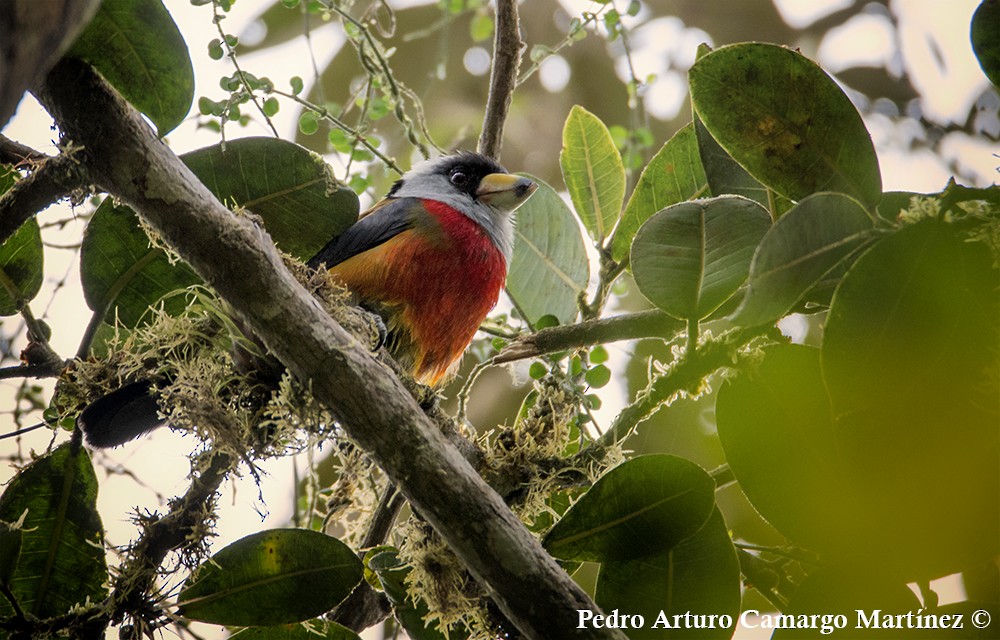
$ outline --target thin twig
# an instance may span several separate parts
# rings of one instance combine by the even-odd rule
[[[544,329],[517,339],[506,347],[491,361],[496,365],[566,350],[625,340],[632,340],[646,338],[670,338],[684,327],[684,323],[658,310],[646,311]]]
[[[520,38],[517,0],[497,0],[495,25],[494,52],[489,91],[482,132],[478,144],[479,153],[499,161],[502,146],[503,132],[512,96],[517,83],[517,77],[522,51],[524,45]]]

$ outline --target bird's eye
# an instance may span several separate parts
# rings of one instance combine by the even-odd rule
[[[460,171],[453,171],[450,176],[450,182],[455,186],[460,187],[464,187],[466,184],[468,179],[466,174]]]

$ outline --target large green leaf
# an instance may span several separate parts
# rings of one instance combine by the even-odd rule
[[[771,224],[769,213],[754,201],[736,196],[720,196],[715,198],[673,205],[651,216],[639,230],[632,245],[631,260],[633,275],[640,291],[655,305],[675,317],[699,319],[708,315],[734,294],[746,279],[754,251]]]
[[[694,109],[716,141],[757,180],[794,201],[820,191],[840,191],[855,197],[867,207],[874,207],[881,195],[880,171],[872,142],[860,116],[846,95],[820,67],[794,50],[770,44],[748,43],[722,47],[700,58],[688,73]]]
[[[857,520],[850,470],[841,459],[834,437],[828,397],[821,377],[819,350],[799,345],[780,345],[767,349],[759,368],[728,379],[719,391],[716,408],[718,434],[728,463],[746,496],[761,515],[792,542],[823,552],[836,551],[846,552],[851,546]]]
[[[41,618],[66,614],[74,605],[99,601],[105,597],[108,577],[103,540],[103,527],[96,508],[97,482],[88,453],[82,447],[66,444],[35,461],[14,478],[0,497],[0,521],[15,522],[24,515],[21,531],[21,548],[16,568],[8,584],[22,611]],[[5,597],[0,599],[0,618],[13,615],[13,610]]]
[[[857,260],[836,290],[828,316],[822,351],[822,367],[834,413],[837,442],[851,469],[853,480],[865,489],[865,501],[880,524],[869,536],[884,562],[907,579],[930,578],[957,571],[1000,552],[1000,472],[997,427],[1000,422],[1000,378],[1000,297],[996,294],[1000,275],[983,243],[966,241],[949,224],[934,219],[909,226],[877,243]]]
[[[711,514],[714,507],[715,482],[699,466],[685,459],[669,455],[645,455],[626,461],[606,474],[566,512],[564,516],[546,535],[543,541],[545,548],[556,557],[566,560],[596,561],[632,559],[673,547],[699,530]]]
[[[260,626],[286,624],[307,620],[327,612],[347,596],[362,578],[363,566],[351,549],[337,539],[314,531],[301,529],[274,529],[249,535],[224,548],[197,569],[181,590],[179,597],[180,613],[191,619],[218,624],[238,626]]]
[[[606,126],[593,114],[578,105],[572,108],[564,126],[563,135],[563,147],[560,153],[560,164],[565,184],[577,213],[593,239],[600,245],[607,238],[620,215],[625,193],[625,170],[620,155]]]
[[[508,294],[528,320],[533,323],[545,315],[555,315],[561,322],[569,323],[577,316],[577,297],[586,288],[589,278],[589,264],[578,224],[572,213],[553,188],[532,176],[539,188],[518,211],[514,247],[506,285]]]
[[[40,231],[36,218],[31,218],[20,227],[0,248],[0,316],[7,316],[17,314],[23,305],[35,297],[40,289],[43,278],[43,249]]]
[[[823,371],[836,415],[847,414],[876,405],[906,405],[922,398],[964,397],[972,390],[984,390],[983,372],[996,364],[998,341],[997,284],[1000,278],[984,244],[963,242],[950,226],[932,219],[905,228],[879,242],[858,259],[835,294],[826,328],[823,346]],[[989,391],[997,389],[997,380],[991,380]]]
[[[218,198],[227,204],[246,208],[259,215],[280,248],[302,259],[308,259],[331,238],[345,229],[356,220],[359,206],[357,196],[333,178],[328,165],[306,149],[292,143],[270,138],[247,138],[228,142],[224,152],[219,144],[186,154],[181,158]],[[132,210],[106,199],[98,209],[87,228],[81,250],[81,276],[87,306],[96,311],[107,309],[105,320],[113,323],[116,317],[128,327],[135,326],[148,308],[166,295],[200,281],[183,262],[172,261],[164,251],[151,245]],[[185,301],[176,296],[165,301],[167,312],[174,313],[183,308]]]
[[[152,246],[135,213],[128,207],[115,205],[111,198],[106,198],[98,208],[85,231],[81,247],[81,278],[85,300],[92,310],[104,313],[104,319],[110,323],[118,321],[130,328],[138,324],[149,307],[170,292],[184,288],[200,280],[184,262],[172,262],[166,252],[157,247]],[[164,300],[165,309],[170,313],[179,313],[186,301],[179,296]]]
[[[996,87],[1000,87],[1000,3],[995,0],[983,0],[975,12],[972,19],[970,36],[973,50],[985,74]]]
[[[750,266],[749,291],[733,317],[734,322],[748,326],[766,323],[777,319],[789,311],[798,300],[844,259],[856,251],[872,237],[873,223],[865,209],[854,199],[840,193],[820,193],[807,197],[781,217],[765,235],[757,248]]]
[[[316,619],[300,623],[293,623],[277,626],[249,627],[228,637],[241,640],[361,640],[359,636],[353,631],[336,623],[322,619]]]
[[[183,122],[192,104],[194,92],[194,74],[186,43],[169,13],[160,0],[104,0],[94,18],[72,47],[70,54],[81,58],[92,65],[132,104],[155,124],[161,137]]]
[[[358,216],[359,202],[355,193],[335,178],[331,168],[321,157],[294,143],[269,137],[250,137],[230,141],[191,152],[182,156],[183,161],[216,196],[228,205],[248,209],[262,218],[265,227],[279,249],[307,261],[330,240],[355,222]]]
[[[620,261],[628,257],[633,238],[641,225],[656,212],[668,206],[700,197],[707,197],[709,193],[704,170],[699,156],[697,143],[692,124],[681,129],[670,139],[663,146],[644,169],[626,205],[620,221],[614,232],[611,247],[613,259]]]
[[[643,628],[626,630],[631,640],[726,640],[733,635],[740,608],[740,568],[735,549],[720,511],[715,509],[704,526],[691,537],[670,548],[651,555],[623,561],[602,562],[596,588],[595,602],[607,613],[617,610],[644,617]],[[696,626],[692,616],[716,616],[714,623]],[[729,628],[718,622],[718,616],[728,616],[733,623]]]

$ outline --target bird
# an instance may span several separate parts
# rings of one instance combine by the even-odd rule
[[[386,330],[383,344],[399,365],[417,381],[435,388],[447,381],[482,323],[498,301],[504,286],[514,244],[513,213],[538,187],[531,179],[508,173],[497,161],[475,152],[460,152],[419,162],[392,184],[387,194],[344,231],[333,238],[306,263],[312,270],[326,270],[330,279],[345,286],[360,306],[379,316]],[[88,405],[76,420],[90,446],[101,449],[121,445],[162,425],[151,380],[139,380],[125,385]]]
[[[385,345],[397,362],[418,381],[433,387],[443,384],[468,346],[483,321],[496,304],[504,286],[514,243],[513,213],[538,187],[531,179],[510,174],[494,160],[478,153],[465,152],[420,162],[393,184],[386,196],[362,215],[358,222],[333,239],[308,262],[309,267],[327,269],[331,277],[347,287],[362,307],[379,314],[387,329]]]

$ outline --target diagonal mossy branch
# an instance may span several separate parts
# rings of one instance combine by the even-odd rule
[[[80,160],[96,182],[130,206],[226,301],[296,378],[311,385],[314,396],[326,405],[351,438],[374,457],[414,507],[440,533],[506,615],[529,638],[563,637],[569,632],[580,638],[624,638],[618,630],[576,629],[578,609],[597,609],[592,600],[552,559],[504,503],[434,425],[395,376],[328,315],[287,270],[268,235],[245,218],[234,217],[151,130],[138,113],[87,65],[67,58],[55,67],[37,95],[56,120],[64,136],[81,146]]]

